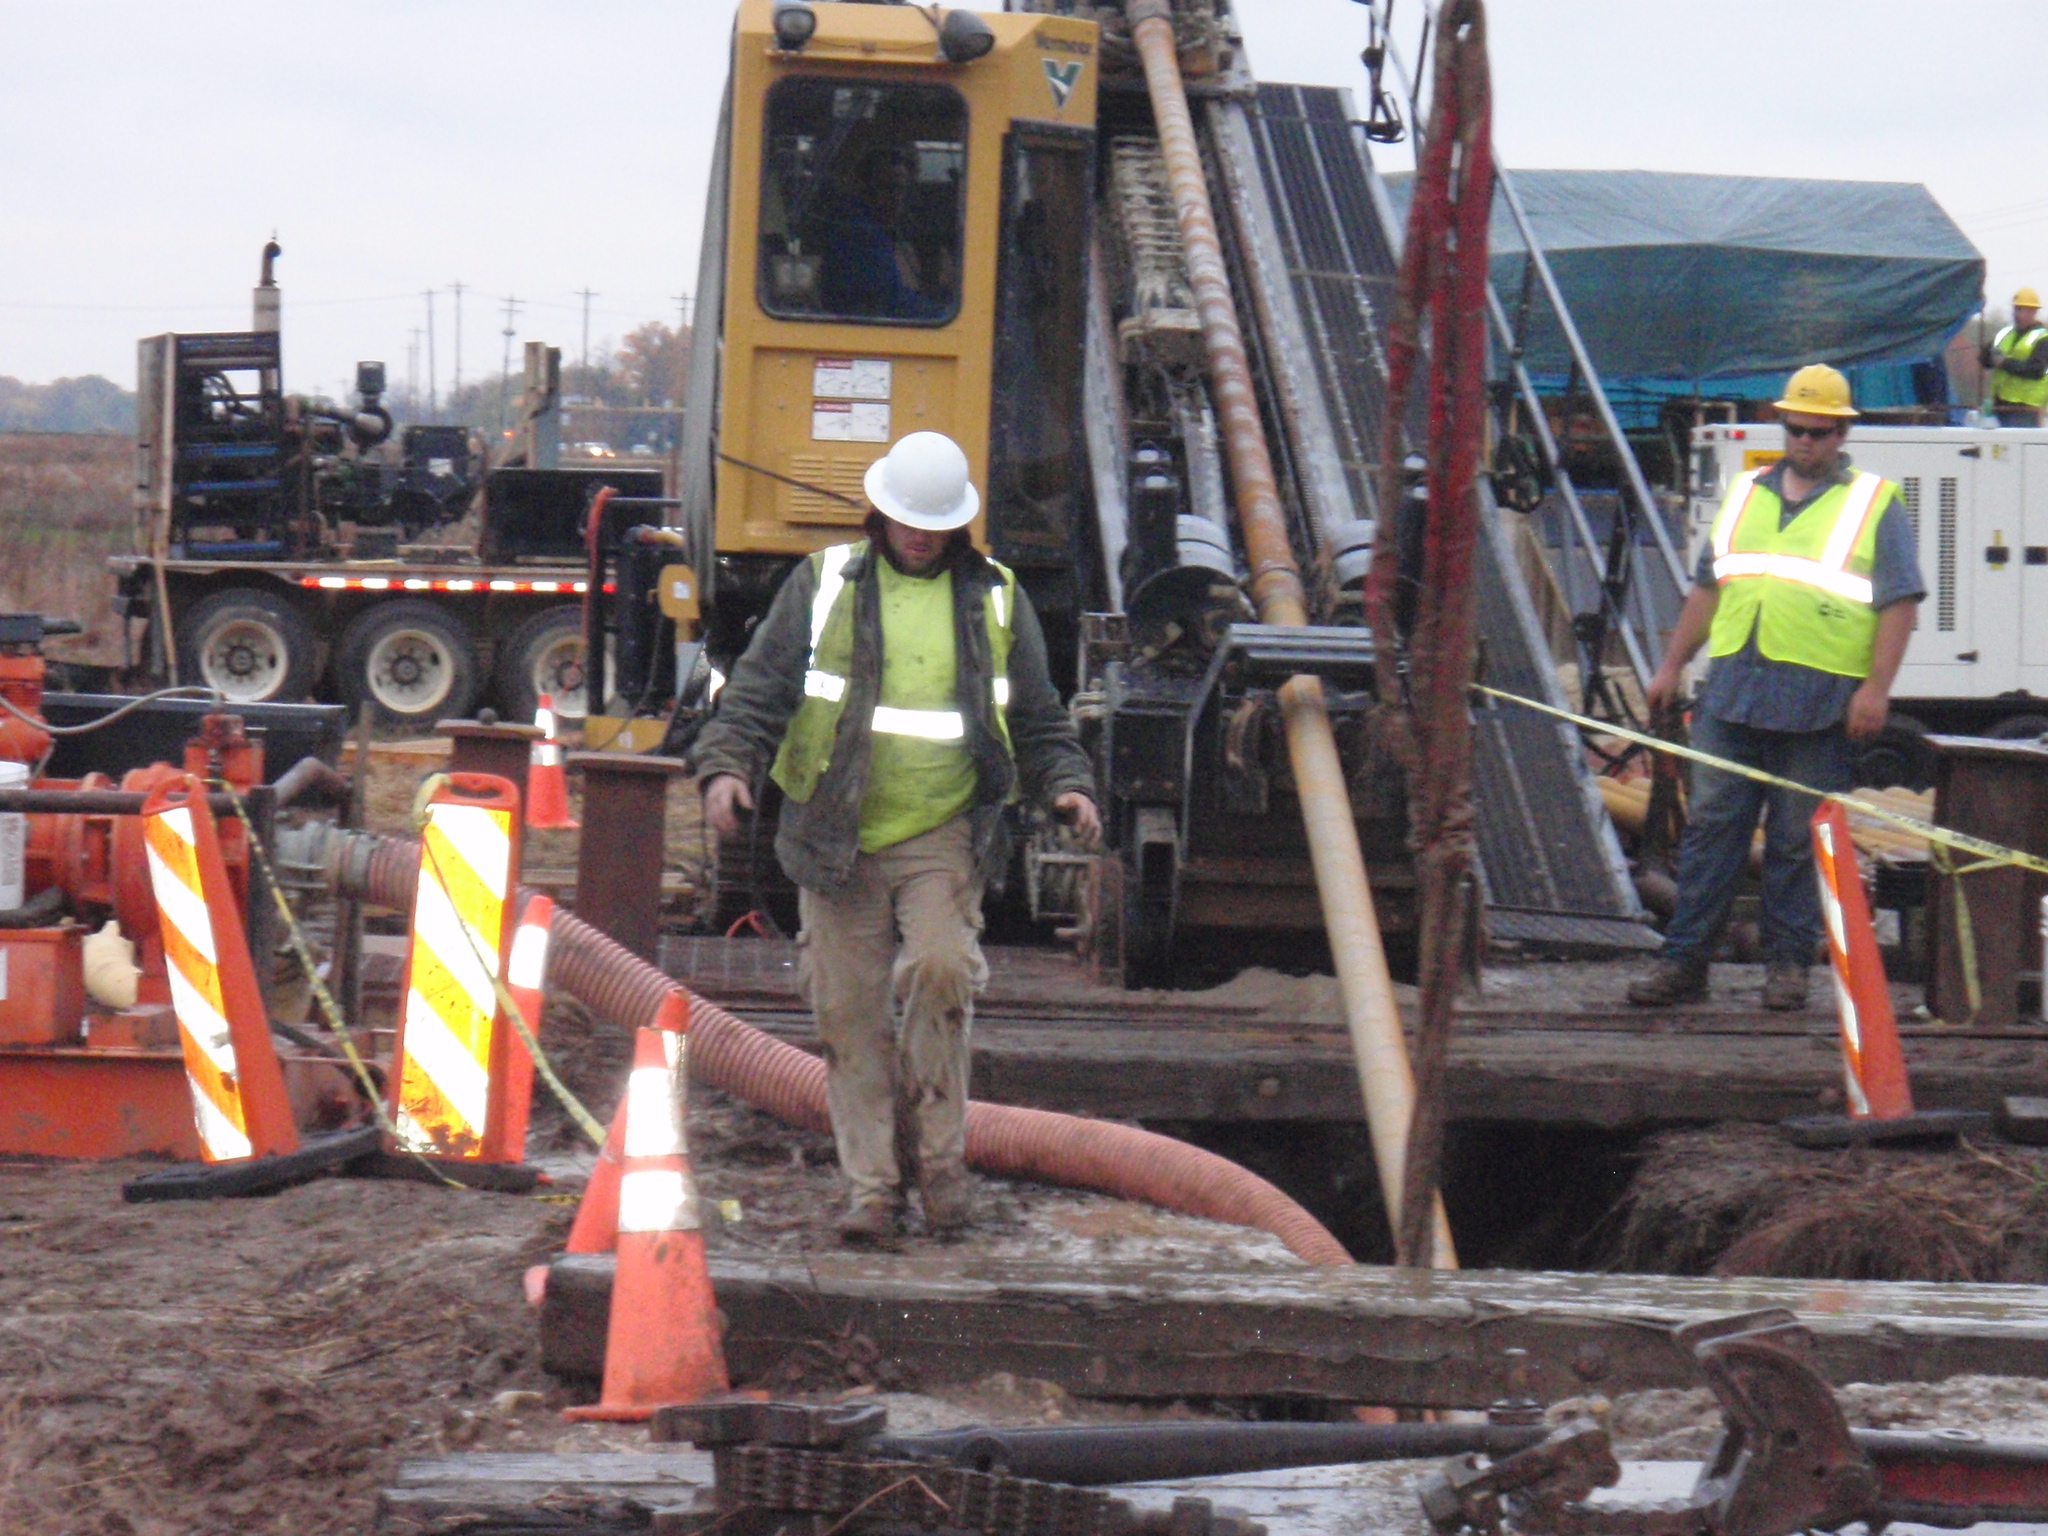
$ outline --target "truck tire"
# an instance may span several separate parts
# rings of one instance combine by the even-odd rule
[[[401,726],[429,725],[442,718],[466,718],[475,706],[480,684],[480,666],[476,648],[466,625],[454,614],[431,601],[414,599],[377,604],[355,619],[344,634],[337,663],[337,683],[346,702],[356,710],[368,704],[381,722]]]
[[[213,594],[193,605],[177,623],[176,636],[180,683],[216,688],[229,703],[298,702],[308,694],[315,674],[316,638],[308,619],[286,596],[258,588],[230,588]]]
[[[540,693],[549,694],[557,721],[581,721],[587,713],[584,679],[585,633],[581,606],[565,605],[547,609],[529,618],[498,646],[495,671],[498,698],[506,718],[524,723],[533,721]]]
[[[1891,713],[1881,733],[1857,749],[1854,766],[1854,782],[1857,787],[1876,789],[1903,788],[1918,791],[1927,789],[1933,781],[1934,755],[1926,741],[1927,727],[1912,716]]]

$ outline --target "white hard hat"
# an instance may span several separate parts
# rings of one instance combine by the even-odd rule
[[[905,436],[867,470],[863,484],[869,502],[893,520],[924,531],[947,531],[967,525],[979,511],[979,496],[970,479],[969,461],[960,446],[942,433],[921,431]]]

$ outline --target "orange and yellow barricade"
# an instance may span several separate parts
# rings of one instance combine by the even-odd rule
[[[298,1151],[299,1140],[239,909],[230,885],[203,782],[186,772],[152,790],[142,812],[145,854],[158,913],[173,1009],[177,1020],[202,1154],[209,1164]]]
[[[507,780],[491,775],[460,773],[448,776],[428,801],[420,840],[421,856],[391,1093],[391,1114],[401,1148],[418,1154],[474,1162],[518,1161],[523,1145],[532,1062],[499,1004],[498,978],[506,973],[514,936],[510,890],[520,851],[521,825],[519,791]],[[515,1113],[510,1089],[516,1076],[522,1088]]]

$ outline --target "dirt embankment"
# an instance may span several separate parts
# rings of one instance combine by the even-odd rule
[[[111,435],[52,433],[0,433],[0,612],[34,612],[77,620],[86,627],[81,637],[52,639],[44,649],[49,658],[113,666],[122,661],[119,625],[112,612],[113,583],[105,563],[109,556],[130,551],[133,539],[131,493],[136,453],[131,437]]]

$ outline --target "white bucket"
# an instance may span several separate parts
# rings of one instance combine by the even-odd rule
[[[27,833],[27,818],[22,812],[0,813],[0,910],[11,910],[24,904],[25,897],[25,849]],[[30,783],[30,765],[17,761],[0,761],[0,790],[26,790]]]

